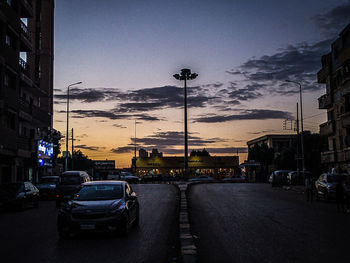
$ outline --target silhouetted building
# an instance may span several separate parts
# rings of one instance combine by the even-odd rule
[[[163,153],[162,152],[158,152],[158,149],[152,149],[152,153],[151,151],[150,156],[151,158],[156,157],[162,157],[163,155]]]
[[[144,149],[140,149],[139,152],[139,157],[144,158],[144,157],[148,157],[148,152]]]
[[[326,94],[322,96],[318,99],[319,103],[319,109],[327,109],[327,122],[320,125],[320,134],[328,137],[328,150],[321,153],[321,160],[330,172],[333,167],[339,170],[347,170],[350,163],[350,23],[339,35],[339,37],[331,44],[331,52],[322,57],[322,68],[317,74],[318,83],[326,84]]]
[[[189,177],[194,177],[203,174],[211,176],[215,178],[221,178],[233,175],[237,172],[239,165],[239,156],[189,156],[188,162],[189,172]],[[145,158],[138,157],[136,160],[136,175],[142,177],[155,176],[159,175],[166,176],[164,175],[180,178],[184,176],[183,172],[184,166],[184,157],[171,157],[155,156],[153,157],[143,157]]]
[[[262,146],[260,145],[265,144],[269,147],[267,148],[272,148],[274,151],[275,155],[277,155],[282,151],[285,149],[291,148],[297,141],[297,135],[293,134],[269,134],[247,141],[248,149],[250,149],[256,145]]]
[[[52,125],[53,55],[53,34],[54,0],[1,0],[0,5],[0,183],[4,182],[30,180],[36,182],[38,173],[48,170],[42,167],[46,162],[38,162],[38,148],[43,146],[38,146],[38,141],[50,142]]]

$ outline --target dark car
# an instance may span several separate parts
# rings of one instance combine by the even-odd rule
[[[139,219],[139,205],[136,194],[128,183],[124,181],[96,181],[92,182],[84,183],[82,188],[75,196],[72,201],[70,201],[59,210],[57,225],[59,235],[63,238],[69,237],[70,233],[76,233],[80,231],[97,231],[118,232],[126,235],[131,225],[138,225]]]
[[[342,177],[346,177],[348,175],[344,174],[334,174],[324,173],[319,177],[315,183],[316,191],[316,198],[318,199],[321,197],[326,200],[328,200],[335,199],[336,195],[336,188]]]
[[[189,182],[212,182],[215,180],[211,177],[206,175],[200,175],[200,176],[189,179]]]
[[[39,204],[40,194],[39,196],[39,191],[32,183],[28,182],[21,182],[17,183],[6,183],[0,185],[0,207],[7,209],[23,209],[29,206],[37,207]]]
[[[65,172],[60,175],[59,182],[56,187],[56,206],[59,207],[63,201],[67,201],[73,198],[76,193],[81,189],[83,183],[91,181],[91,178],[86,172],[82,171],[68,171],[66,172]]]
[[[287,178],[287,184],[290,185],[303,185],[305,182],[305,178],[308,177],[312,178],[312,174],[311,173],[307,171],[303,172],[304,171],[299,171],[299,175],[297,171],[292,171],[288,173]]]
[[[269,178],[269,182],[272,183],[276,185],[286,185],[287,183],[287,177],[289,172],[291,172],[291,170],[277,170],[271,173]]]
[[[55,197],[56,191],[56,187],[59,181],[59,176],[43,176],[40,180],[40,182],[35,186],[39,189],[40,193],[40,197],[43,198],[51,199]]]

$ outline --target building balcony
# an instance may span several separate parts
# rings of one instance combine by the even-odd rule
[[[344,150],[344,161],[350,161],[350,147],[346,148]]]
[[[21,3],[21,17],[30,18],[28,17],[33,17],[33,10],[32,1],[30,0],[22,0],[20,1]]]
[[[331,96],[329,94],[325,94],[323,95],[319,98],[318,99],[319,105],[319,109],[328,109],[332,107],[332,103]]]
[[[346,128],[350,128],[350,112],[347,112],[341,115],[341,119],[342,127]]]
[[[328,151],[326,152],[321,152],[321,163],[331,163],[335,162],[336,158],[335,156],[335,152],[333,151]]]
[[[33,106],[32,111],[33,121],[41,122],[40,123],[44,125],[42,126],[48,127],[50,123],[51,119],[49,113],[40,109],[40,108]]]
[[[319,72],[318,70],[317,77],[318,83],[321,83],[326,84],[328,75],[329,75],[329,67],[328,65],[323,67],[322,68]]]
[[[326,136],[332,135],[334,133],[335,127],[334,128],[335,124],[334,121],[329,121],[320,125],[320,134]]]
[[[32,116],[32,110],[33,106],[28,102],[24,99],[23,98],[19,98],[19,102],[18,103],[20,111],[24,112],[26,114],[24,115],[26,118],[24,119],[28,119],[27,116],[25,115],[29,115],[30,117],[30,122],[32,118],[31,114]]]
[[[19,58],[19,63],[21,71],[22,72],[27,76],[30,76],[30,71],[29,64],[21,58]]]
[[[30,33],[26,25],[21,21],[20,26],[21,24],[21,33],[20,37],[21,43],[20,50],[23,51],[27,51],[27,52],[32,50],[32,45]]]

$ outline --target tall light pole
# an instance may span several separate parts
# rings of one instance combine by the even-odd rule
[[[185,141],[184,166],[184,172],[185,178],[187,181],[188,177],[188,140],[187,121],[187,80],[191,80],[195,79],[198,75],[197,73],[191,73],[190,69],[183,68],[185,69],[181,69],[181,73],[173,75],[175,79],[179,80],[184,81],[184,137]]]
[[[69,91],[70,87],[74,86],[75,85],[81,84],[83,82],[75,82],[77,83],[70,84],[67,88],[67,118],[66,137],[66,150],[65,167],[65,171],[69,170],[68,169],[68,145],[69,139],[68,135],[69,131]]]
[[[302,101],[302,87],[301,83],[294,81],[289,80],[285,80],[286,82],[293,83],[299,85],[300,103],[300,112],[301,130],[301,150],[302,164],[302,168],[303,174],[304,176],[305,168],[304,149],[303,132],[303,118]]]

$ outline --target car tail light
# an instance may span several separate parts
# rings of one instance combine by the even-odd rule
[[[61,196],[58,194],[56,194],[56,198],[59,198]]]

